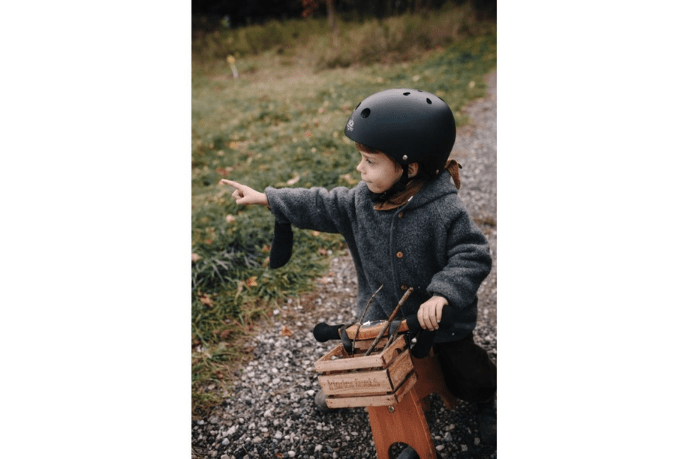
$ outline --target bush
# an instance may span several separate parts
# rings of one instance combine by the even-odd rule
[[[381,19],[369,19],[363,22],[347,22],[339,20],[339,38],[334,38],[325,18],[291,19],[283,21],[272,20],[264,24],[197,34],[192,42],[192,54],[196,62],[205,62],[225,59],[227,55],[241,56],[254,55],[270,51],[291,56],[300,56],[313,59],[316,69],[347,67],[352,65],[415,59],[423,52],[441,46],[445,46],[463,38],[491,33],[496,26],[494,22],[477,20],[468,2],[458,8],[447,1],[442,9],[415,14],[405,14]]]

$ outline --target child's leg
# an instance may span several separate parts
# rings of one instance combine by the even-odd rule
[[[443,343],[435,343],[434,347],[439,359],[448,389],[459,398],[471,402],[482,402],[491,398],[496,393],[497,379],[497,372],[495,364],[491,361],[486,351],[479,346],[475,344],[472,335],[458,341]]]
[[[474,343],[472,334],[466,338],[458,341],[446,343],[437,343],[434,347],[439,359],[448,389],[457,397],[470,402],[477,402],[477,411],[478,425],[481,437],[484,442],[491,445],[496,445],[496,412],[495,397],[497,380],[495,364],[490,360],[486,351]]]

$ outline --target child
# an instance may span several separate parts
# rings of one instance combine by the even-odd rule
[[[352,255],[358,278],[358,315],[379,286],[383,286],[366,313],[366,320],[386,319],[409,286],[415,289],[402,308],[402,316],[416,314],[425,333],[434,332],[434,351],[438,356],[449,390],[460,399],[478,403],[478,419],[483,443],[496,443],[496,368],[485,351],[474,343],[472,332],[476,325],[478,288],[491,269],[491,257],[486,239],[470,218],[457,193],[460,183],[457,162],[448,160],[456,137],[455,121],[450,108],[438,97],[430,93],[411,89],[389,89],[369,96],[356,107],[345,126],[345,134],[354,141],[362,159],[356,168],[363,180],[354,188],[337,187],[328,192],[325,188],[296,189],[267,187],[264,194],[228,179],[221,182],[236,188],[232,195],[240,205],[260,204],[269,208],[276,218],[275,235],[271,252],[271,267],[280,267],[288,261],[292,245],[291,225],[301,228],[342,234]]]

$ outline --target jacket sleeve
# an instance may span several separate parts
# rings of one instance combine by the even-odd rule
[[[278,223],[290,223],[299,228],[334,233],[342,233],[342,226],[351,218],[348,214],[354,210],[354,190],[343,187],[338,187],[329,191],[324,188],[317,187],[308,189],[300,188],[287,188],[277,189],[269,187],[264,190],[271,210]]]
[[[471,219],[465,210],[461,210],[448,222],[446,247],[447,261],[445,267],[433,276],[427,290],[431,295],[435,294],[445,297],[448,301],[450,310],[458,312],[471,305],[475,300],[477,291],[480,285],[490,272],[492,264],[489,246],[485,237]]]

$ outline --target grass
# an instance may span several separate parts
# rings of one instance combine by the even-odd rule
[[[340,254],[346,248],[340,236],[295,229],[294,255],[284,268],[270,270],[267,266],[274,219],[263,207],[240,208],[231,197],[231,189],[218,183],[221,178],[230,178],[260,190],[268,186],[327,187],[355,185],[359,179],[355,170],[357,156],[352,143],[343,133],[344,125],[356,104],[371,93],[392,87],[409,87],[427,90],[443,98],[455,113],[458,126],[470,122],[461,110],[471,100],[483,95],[485,90],[484,76],[496,66],[496,36],[493,24],[472,24],[473,33],[455,34],[452,41],[418,54],[414,60],[395,59],[386,63],[367,64],[366,58],[349,66],[330,69],[322,66],[323,53],[286,56],[275,48],[235,60],[241,78],[234,79],[227,61],[196,55],[193,68],[192,209],[192,382],[194,414],[199,415],[216,405],[245,355],[242,344],[253,331],[257,322],[268,318],[275,307],[312,289],[313,282],[326,271],[331,254]],[[407,24],[416,25],[417,17],[390,18],[389,34]],[[343,37],[356,32],[354,25],[340,24]],[[385,25],[375,21],[358,26],[364,31]],[[324,44],[330,38],[326,28],[319,38]],[[309,47],[318,41],[318,34],[308,36]]]

